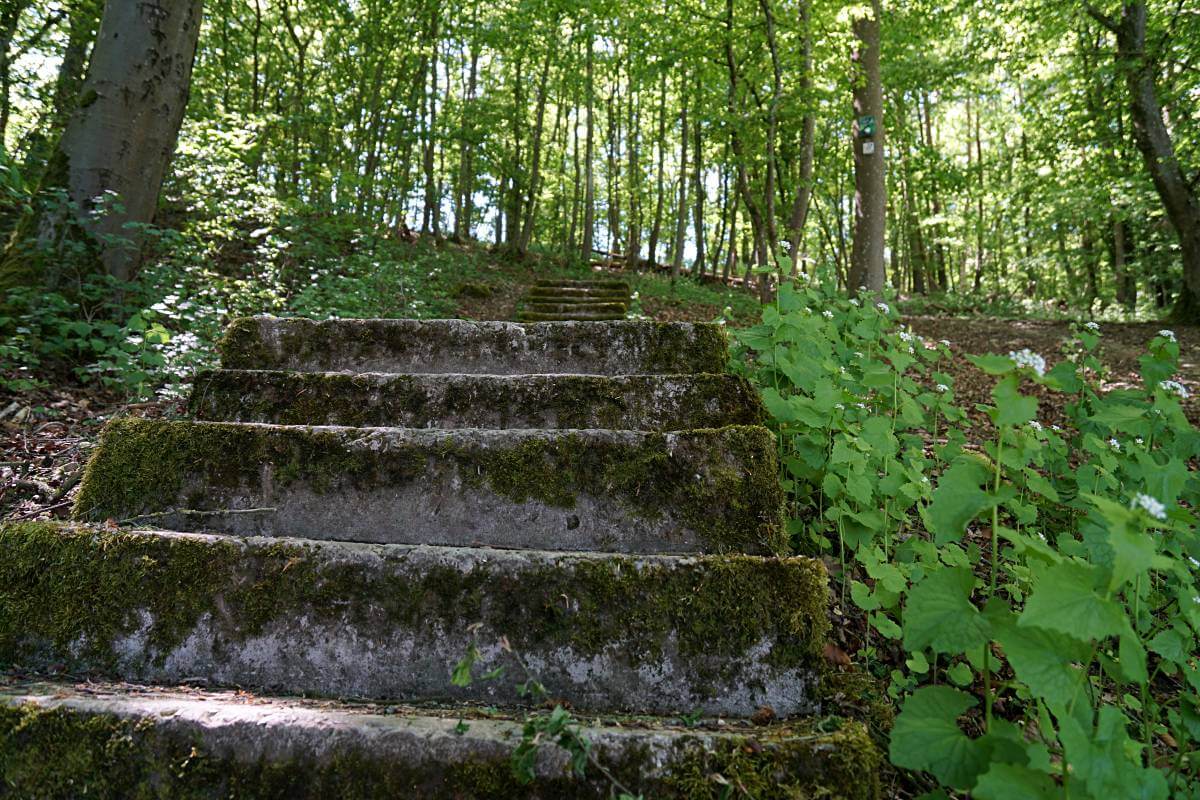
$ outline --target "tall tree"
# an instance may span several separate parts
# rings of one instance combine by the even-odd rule
[[[848,288],[853,292],[863,288],[875,295],[884,288],[884,251],[887,202],[884,169],[884,144],[882,82],[880,67],[880,0],[872,0],[869,13],[856,17],[852,23],[856,46],[852,59],[856,66],[853,93],[854,122],[852,126],[855,180],[854,227]]]

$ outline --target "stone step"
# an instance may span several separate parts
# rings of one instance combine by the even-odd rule
[[[441,374],[435,375],[346,374],[245,370],[210,370],[196,374],[189,412],[200,420],[298,425],[385,426],[417,428],[568,429],[625,429],[659,431],[761,424],[766,416],[757,392],[742,378],[727,374],[655,375],[626,376],[554,375],[502,376]]]
[[[551,279],[543,279],[535,282],[534,287],[574,288],[589,289],[615,289],[627,291],[631,288],[627,281],[612,279],[597,279],[583,280],[561,279],[557,280]]]
[[[557,322],[600,322],[624,320],[625,312],[550,312],[522,311],[518,313],[518,321],[532,323]]]
[[[551,298],[564,301],[573,300],[580,302],[589,302],[595,300],[613,300],[628,301],[632,295],[629,291],[621,289],[591,289],[575,287],[532,287],[525,296],[530,299],[541,298]]]
[[[76,517],[86,521],[147,521],[181,530],[211,530],[225,533],[409,544],[472,545],[628,552],[780,552],[784,546],[775,439],[765,427],[741,426],[670,433],[600,430],[560,431],[467,429],[452,431],[387,428],[313,427],[121,418],[108,423],[88,465],[76,503]]]
[[[594,323],[522,325],[514,323],[455,320],[328,320],[320,322],[298,318],[253,317],[234,320],[221,343],[222,366],[228,368],[352,372],[511,374],[575,373],[612,375],[616,374],[724,372],[728,356],[724,331],[717,325],[636,321]]]
[[[782,717],[816,712],[828,621],[826,569],[818,559],[742,556],[640,556],[302,541],[20,522],[0,527],[0,662],[40,670],[57,667],[133,681],[174,682],[202,679],[210,685],[331,696],[522,705],[520,684],[532,676],[554,697],[577,709],[663,714],[699,709],[705,714],[746,717],[765,705]],[[451,672],[472,647],[478,648],[477,675],[503,666],[505,677],[456,686]]]
[[[267,800],[432,798],[470,800],[598,800],[616,795],[597,763],[628,791],[647,798],[717,798],[734,785],[755,798],[818,797],[871,800],[879,796],[879,755],[863,725],[849,721],[779,724],[763,728],[735,728],[729,732],[687,728],[664,721],[580,719],[580,733],[591,745],[593,760],[581,778],[572,775],[571,753],[550,740],[543,743],[532,760],[533,782],[518,781],[512,769],[513,752],[523,739],[523,719],[477,709],[448,709],[321,702],[179,688],[10,681],[0,685],[0,762],[12,797],[175,797],[206,798],[251,797]]]
[[[560,303],[546,300],[526,300],[524,306],[526,312],[541,313],[596,314],[607,314],[624,315],[628,309],[628,304],[623,302]]]

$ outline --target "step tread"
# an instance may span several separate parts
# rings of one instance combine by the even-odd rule
[[[725,334],[720,326],[700,323],[662,323],[632,320],[522,323],[455,320],[327,320],[318,322],[301,318],[250,317],[233,320],[220,344],[223,368],[277,369],[308,371],[516,374],[557,373],[618,374],[724,372],[728,359]]]
[[[713,714],[747,716],[765,704],[784,716],[814,712],[828,626],[826,576],[821,561],[796,557],[623,555],[329,542],[25,522],[0,527],[0,596],[11,613],[0,616],[0,662],[39,668],[65,663],[69,669],[140,681],[180,681],[196,675],[218,685],[355,697],[440,699],[519,704],[520,657],[552,694],[579,708],[666,713],[698,708]],[[451,684],[452,668],[475,645],[480,672],[503,665],[511,678],[462,687]]]
[[[121,418],[107,424],[83,478],[75,509],[77,518],[89,521],[154,519],[159,526],[233,533],[457,545],[479,542],[498,546],[654,552],[782,552],[782,505],[773,435],[763,427],[741,426],[662,433],[622,430],[435,429],[283,425]]]
[[[567,777],[570,753],[550,743],[540,748],[534,763],[535,782],[529,786],[514,780],[510,756],[522,737],[522,719],[483,709],[366,705],[153,685],[0,679],[0,740],[7,741],[9,788],[43,793],[48,787],[37,781],[49,764],[55,782],[76,793],[133,796],[140,786],[154,786],[157,796],[207,791],[217,797],[233,781],[259,798],[326,797],[353,784],[356,798],[410,796],[460,798],[605,797],[608,786],[594,766],[584,779]],[[669,720],[576,718],[598,761],[634,791],[653,797],[696,797],[698,792],[714,793],[745,770],[745,781],[773,775],[768,791],[787,796],[827,795],[867,800],[876,796],[879,755],[860,722],[816,721],[759,727],[727,726],[725,730],[685,729]],[[269,772],[285,785],[266,786]],[[115,787],[111,782],[118,773],[126,783]]]
[[[609,376],[571,374],[504,376],[458,374],[306,373],[272,370],[204,370],[195,375],[189,413],[199,420],[303,425],[384,426],[449,429],[460,428],[518,429],[522,428],[672,430],[762,424],[766,414],[756,391],[742,378],[728,374]]]

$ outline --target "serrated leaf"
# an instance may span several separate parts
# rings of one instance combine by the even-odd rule
[[[1038,409],[1036,398],[1020,394],[1018,386],[1018,377],[1014,374],[1009,374],[997,383],[992,392],[996,405],[996,409],[992,417],[994,424],[999,427],[1023,425],[1036,417]]]
[[[1065,562],[1047,567],[1038,577],[1033,593],[1019,619],[1018,624],[1051,630],[1084,641],[1088,641],[1119,634],[1127,624],[1123,610],[1114,600],[1101,596],[1095,589],[1096,568],[1076,562]]]
[[[990,375],[1004,375],[1013,372],[1016,368],[1016,364],[1011,358],[995,354],[987,354],[985,355],[968,355],[968,360],[984,372]]]
[[[919,650],[928,647],[939,653],[957,654],[985,643],[990,635],[988,622],[971,602],[970,598],[974,583],[974,576],[968,568],[944,567],[932,572],[909,592],[903,622],[905,648],[911,650]]]
[[[988,770],[979,779],[972,792],[972,796],[978,800],[1054,800],[1060,796],[1057,786],[1050,776],[1025,766],[1005,763],[993,763]]]
[[[907,700],[895,721],[891,735],[889,752],[892,763],[900,767],[930,772],[944,785],[960,790],[966,790],[973,786],[978,775],[987,765],[987,753],[963,733],[957,723],[957,717],[978,703],[971,695],[947,686],[928,686],[917,689]]]
[[[988,471],[974,459],[960,459],[943,473],[932,496],[932,501],[928,509],[928,522],[939,544],[956,540],[962,536],[968,524],[992,504],[992,499],[981,487],[988,478]]]

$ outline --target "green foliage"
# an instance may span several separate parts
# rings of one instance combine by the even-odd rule
[[[992,425],[991,442],[970,443],[950,377],[938,369],[950,351],[897,327],[886,302],[872,307],[838,297],[831,282],[784,286],[759,325],[737,334],[740,367],[760,387],[780,438],[782,478],[791,499],[793,545],[836,552],[843,565],[842,594],[859,607],[880,642],[899,639],[906,653],[902,670],[881,660],[882,648],[869,643],[863,652],[868,668],[891,679],[890,693],[903,704],[890,740],[894,765],[931,774],[942,787],[983,797],[1193,797],[1200,774],[1200,673],[1196,635],[1200,630],[1199,544],[1194,513],[1200,490],[1192,465],[1200,450],[1200,435],[1185,418],[1179,401],[1184,389],[1173,381],[1180,350],[1170,330],[1154,337],[1141,361],[1143,387],[1099,392],[1098,325],[1081,326],[1068,358],[1047,372],[1044,358],[1028,351],[970,359],[995,381],[992,404],[977,408]],[[1069,425],[1044,427],[1037,419],[1037,400],[1024,389],[1032,383],[1059,392]]]

